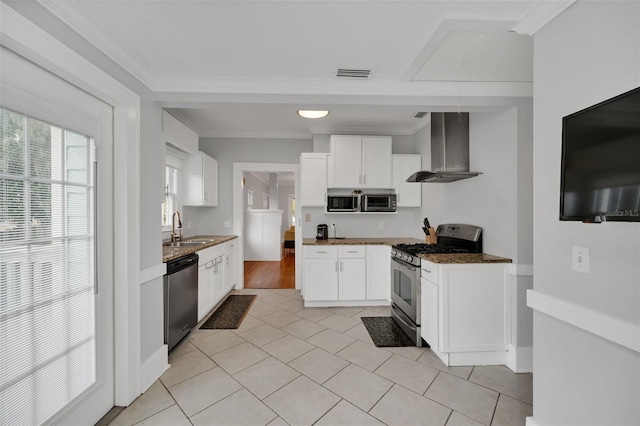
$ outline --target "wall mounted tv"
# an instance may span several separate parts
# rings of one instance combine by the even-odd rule
[[[563,138],[561,172],[560,220],[569,221],[598,222],[611,221],[640,222],[640,87],[567,116],[563,118]]]

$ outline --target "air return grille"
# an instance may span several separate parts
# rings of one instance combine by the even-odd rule
[[[373,71],[370,69],[358,69],[342,68],[338,68],[336,75],[336,77],[341,78],[369,79]]]
[[[427,114],[427,112],[417,112],[417,114],[416,112],[414,116],[413,114],[413,117],[419,119],[425,117]]]

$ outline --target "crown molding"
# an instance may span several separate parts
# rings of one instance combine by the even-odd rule
[[[120,66],[153,91],[157,89],[157,78],[154,72],[145,65],[139,60],[123,49],[117,44],[106,34],[94,26],[88,24],[89,21],[75,8],[71,2],[48,0],[37,0],[40,4],[57,18],[66,24],[100,51]]]
[[[536,3],[533,7],[529,9],[516,25],[512,26],[512,31],[520,34],[533,36],[538,31],[547,24],[554,19],[575,2],[575,0],[566,0],[564,1],[541,1]]]

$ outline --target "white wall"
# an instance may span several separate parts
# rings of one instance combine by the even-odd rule
[[[597,225],[558,221],[562,117],[640,85],[640,2],[577,2],[537,33],[534,42],[534,213],[534,291],[555,302],[569,302],[568,306],[552,315],[547,305],[537,306],[542,312],[534,313],[534,422],[541,425],[640,425],[640,355],[637,351],[640,330],[640,223],[605,223]],[[567,324],[582,308],[585,320],[600,324],[604,321],[629,325],[629,339],[636,342],[636,350],[613,343],[609,338],[622,330],[604,329],[597,333]],[[571,270],[572,246],[590,248],[590,274],[578,273]]]
[[[302,152],[312,152],[312,140],[284,139],[244,139],[214,138],[200,138],[200,150],[210,155],[218,160],[219,196],[219,203],[217,208],[202,208],[196,209],[197,218],[190,212],[189,220],[193,220],[193,229],[185,230],[186,235],[204,234],[219,235],[227,235],[232,233],[232,228],[224,228],[224,221],[232,222],[233,214],[232,178],[234,162],[276,163],[299,164],[299,157]]]

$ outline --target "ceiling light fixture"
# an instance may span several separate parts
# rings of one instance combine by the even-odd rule
[[[304,118],[314,119],[326,117],[329,113],[329,111],[325,110],[299,110],[298,109],[297,114]]]

